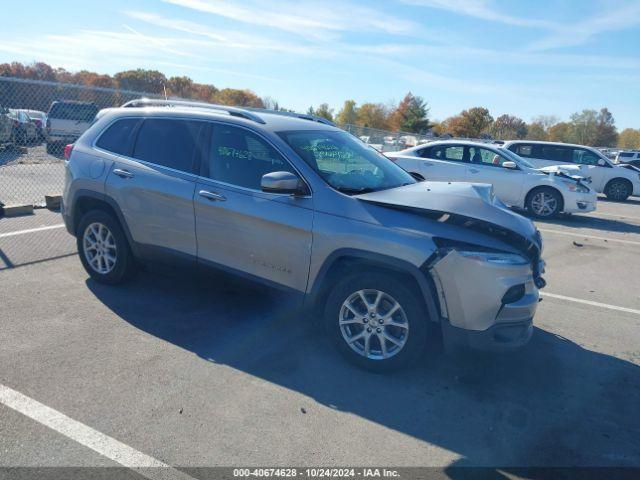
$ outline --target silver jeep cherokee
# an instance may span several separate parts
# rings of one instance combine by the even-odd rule
[[[419,182],[389,160],[353,136],[316,117],[180,102],[141,99],[100,113],[97,120],[74,145],[67,163],[62,215],[69,231],[76,236],[81,262],[94,280],[112,285],[125,281],[141,262],[183,262],[200,267],[215,267],[298,293],[313,310],[323,317],[327,332],[337,349],[357,365],[377,371],[394,369],[416,360],[428,348],[430,338],[487,349],[506,349],[521,346],[529,340],[542,280],[541,237],[531,221],[507,209],[493,194],[490,185]]]

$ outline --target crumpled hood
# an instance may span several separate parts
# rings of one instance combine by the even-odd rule
[[[568,175],[573,176],[580,176],[585,177],[588,172],[587,168],[582,169],[580,165],[555,165],[536,169],[544,172],[553,173],[562,172]]]
[[[510,210],[494,195],[492,186],[485,184],[475,184],[459,182],[418,182],[418,183],[391,189],[357,195],[353,198],[388,207],[421,210],[436,213],[453,215],[481,221],[501,229],[507,229],[528,240],[538,243],[537,231],[533,223],[528,219]]]

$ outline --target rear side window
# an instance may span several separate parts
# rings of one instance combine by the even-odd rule
[[[468,154],[465,156],[465,148],[462,146],[434,146],[430,150],[429,158],[444,160],[463,162],[468,162],[469,160]]]
[[[509,146],[509,150],[510,150],[518,155],[522,157],[529,158],[533,157],[533,147],[532,145],[520,144],[515,144],[517,145],[513,145]]]
[[[629,158],[634,156],[634,153],[628,152],[622,152],[618,155],[621,157],[625,158]]]
[[[72,120],[84,122],[92,122],[97,114],[98,110],[97,106],[93,104],[75,103],[53,103],[47,116],[52,119],[68,120]]]
[[[574,163],[573,153],[573,149],[567,147],[551,145],[543,145],[541,148],[541,153],[540,158],[547,160],[565,163]]]
[[[196,152],[200,150],[196,147],[200,139],[200,133],[204,124],[196,121],[165,119],[146,119],[140,128],[137,138],[133,156],[137,159],[158,165],[194,174],[195,168]]]
[[[141,120],[138,119],[123,119],[117,121],[108,127],[101,135],[96,143],[97,147],[108,151],[114,153],[127,156],[131,156],[134,138],[133,135],[137,126]]]

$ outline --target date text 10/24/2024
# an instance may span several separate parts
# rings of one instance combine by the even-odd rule
[[[320,468],[239,468],[233,469],[233,477],[260,477],[283,478],[386,478],[399,478],[400,474],[397,470],[382,468]]]

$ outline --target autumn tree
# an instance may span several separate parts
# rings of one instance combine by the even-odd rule
[[[538,121],[534,121],[527,126],[527,131],[526,138],[530,140],[547,140],[547,131],[543,123]]]
[[[483,107],[473,107],[460,113],[457,117],[452,117],[449,122],[449,130],[455,137],[479,138],[482,134],[486,133],[493,122],[493,117],[490,115],[489,110]]]
[[[194,91],[193,89],[194,83],[192,79],[186,76],[175,76],[168,79],[167,84],[167,90],[170,95],[188,99],[194,98]]]
[[[155,70],[135,69],[116,73],[114,77],[121,89],[141,92],[145,92],[157,94],[163,94],[167,79],[161,72]]]
[[[640,149],[640,129],[628,128],[619,133],[618,140],[618,147],[626,149]]]
[[[336,121],[339,125],[356,124],[358,120],[358,116],[357,112],[356,103],[354,100],[346,100],[343,105],[342,109],[338,113],[336,116]]]
[[[616,145],[618,140],[618,134],[613,116],[609,110],[605,107],[599,111],[596,117],[596,122],[595,131],[593,143],[590,145],[604,147],[611,147]]]
[[[253,92],[249,90],[243,90],[226,88],[219,91],[214,98],[215,103],[218,103],[223,105],[242,106],[261,108],[265,108],[261,98],[259,97]]]
[[[508,114],[504,114],[496,118],[488,132],[495,138],[507,140],[524,138],[527,134],[527,125],[522,119]]]
[[[357,108],[357,124],[366,127],[380,129],[387,129],[389,128],[387,116],[388,118],[387,108],[382,103],[366,103]]]
[[[410,91],[391,114],[388,122],[391,129],[415,133],[422,133],[427,131],[431,125],[428,119],[429,108],[424,100],[418,96],[414,96]]]
[[[555,142],[571,143],[573,141],[572,134],[572,125],[567,122],[559,122],[549,128],[547,132],[547,140]]]
[[[316,116],[324,118],[330,121],[333,121],[333,109],[330,109],[328,104],[327,103],[323,103],[319,105],[319,106],[315,111],[314,113]]]

